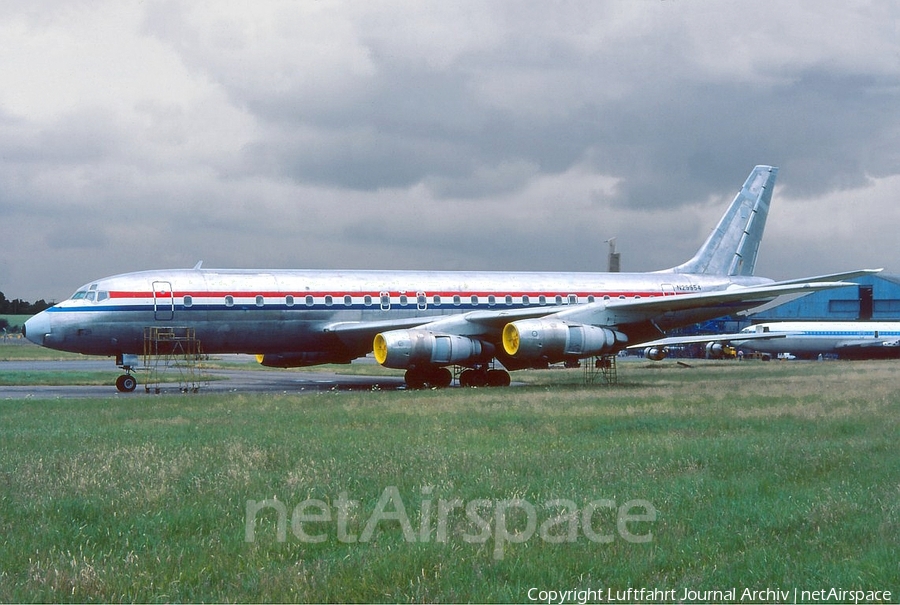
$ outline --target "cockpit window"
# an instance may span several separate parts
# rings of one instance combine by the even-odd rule
[[[87,293],[86,294],[85,298],[89,301],[93,302],[94,301],[96,296],[96,292],[92,291],[91,291]]]
[[[85,298],[88,292],[84,291],[78,291],[70,298],[73,300],[80,300]]]

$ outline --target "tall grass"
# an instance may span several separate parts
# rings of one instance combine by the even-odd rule
[[[528,602],[529,588],[566,590],[637,587],[675,589],[775,588],[808,590],[831,586],[900,592],[900,404],[894,363],[740,363],[678,365],[623,364],[618,387],[582,387],[579,371],[517,373],[529,386],[501,389],[275,395],[214,395],[138,396],[92,401],[0,401],[0,601],[453,601]],[[576,540],[557,543],[536,531],[527,540],[527,503],[535,507],[538,526],[560,514],[557,500],[572,500],[580,515],[591,502],[598,503],[590,527],[611,540],[588,540],[579,520]],[[341,541],[335,512],[341,499],[359,502],[345,516],[345,531],[360,539],[373,515],[397,516],[396,502],[378,509],[386,491],[398,494],[415,536],[408,542],[400,520],[378,521],[369,540]],[[437,504],[457,500],[465,504],[481,500],[483,515],[490,525],[487,540],[473,541],[478,524],[461,507],[447,513],[448,528],[444,541],[437,536]],[[650,503],[656,518],[627,522],[626,531],[651,538],[645,542],[624,540],[617,524],[618,507],[630,501]],[[290,524],[299,504],[318,500],[332,512],[331,520],[299,524],[307,534],[325,538],[314,544]],[[263,508],[251,521],[255,539],[247,541],[248,501],[283,502],[288,515],[285,539],[279,542],[276,507]],[[497,508],[501,502],[519,502],[504,520],[514,538],[497,549]],[[550,536],[565,536],[570,526],[560,522]]]

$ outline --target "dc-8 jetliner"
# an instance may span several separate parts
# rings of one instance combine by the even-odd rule
[[[786,353],[805,359],[812,359],[820,355],[835,355],[843,359],[881,359],[900,358],[900,322],[850,321],[781,321],[756,324],[744,328],[739,332],[727,334],[713,334],[665,338],[641,344],[645,357],[658,361],[667,358],[669,346],[693,343],[706,343],[707,354],[711,357],[721,357],[725,345],[762,354],[767,358]]]
[[[27,339],[46,347],[94,355],[114,356],[126,373],[116,381],[119,391],[133,391],[136,385],[132,372],[143,349],[145,328],[156,326],[193,328],[205,354],[252,353],[266,366],[295,367],[329,363],[347,363],[370,352],[383,367],[404,369],[408,387],[449,387],[454,377],[449,367],[467,368],[458,376],[461,386],[505,386],[511,382],[508,371],[618,352],[627,346],[663,337],[669,329],[752,308],[783,296],[846,285],[837,280],[869,272],[864,271],[777,282],[753,275],[778,168],[757,165],[701,249],[685,263],[663,271],[644,273],[471,272],[274,270],[268,271],[193,269],[136,272],[97,280],[82,287],[69,299],[31,318],[25,325]]]
[[[761,338],[750,341],[741,340],[741,335],[735,335],[734,344],[740,348],[772,355],[785,352],[804,358],[814,358],[819,355],[835,355],[843,359],[877,359],[900,358],[900,322],[844,321],[829,322],[813,321],[787,321],[757,324],[743,329],[740,334],[753,335],[774,335],[772,339]]]

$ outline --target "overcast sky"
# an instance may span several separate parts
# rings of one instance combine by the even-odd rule
[[[728,0],[526,1],[176,2],[124,0],[112,2],[0,2],[0,290],[10,298],[60,300],[94,278],[135,270],[192,266],[202,259],[206,267],[558,270],[606,270],[606,239],[616,237],[624,271],[654,270],[680,264],[694,253],[756,163],[781,167],[756,274],[779,279],[876,266],[900,274],[900,6],[897,2]]]

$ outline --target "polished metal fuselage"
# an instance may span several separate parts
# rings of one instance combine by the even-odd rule
[[[762,278],[694,275],[671,272],[630,273],[481,272],[236,270],[189,269],[138,272],[101,279],[83,286],[76,295],[33,318],[27,327],[29,338],[41,338],[40,344],[55,349],[98,355],[141,354],[146,328],[154,326],[192,327],[205,353],[283,353],[320,352],[337,360],[348,360],[371,351],[371,342],[347,342],[328,329],[337,324],[435,318],[481,310],[499,311],[538,307],[565,307],[603,301],[718,291],[733,284],[752,285],[770,282]],[[730,309],[696,310],[659,318],[657,327],[664,329],[727,313]]]

